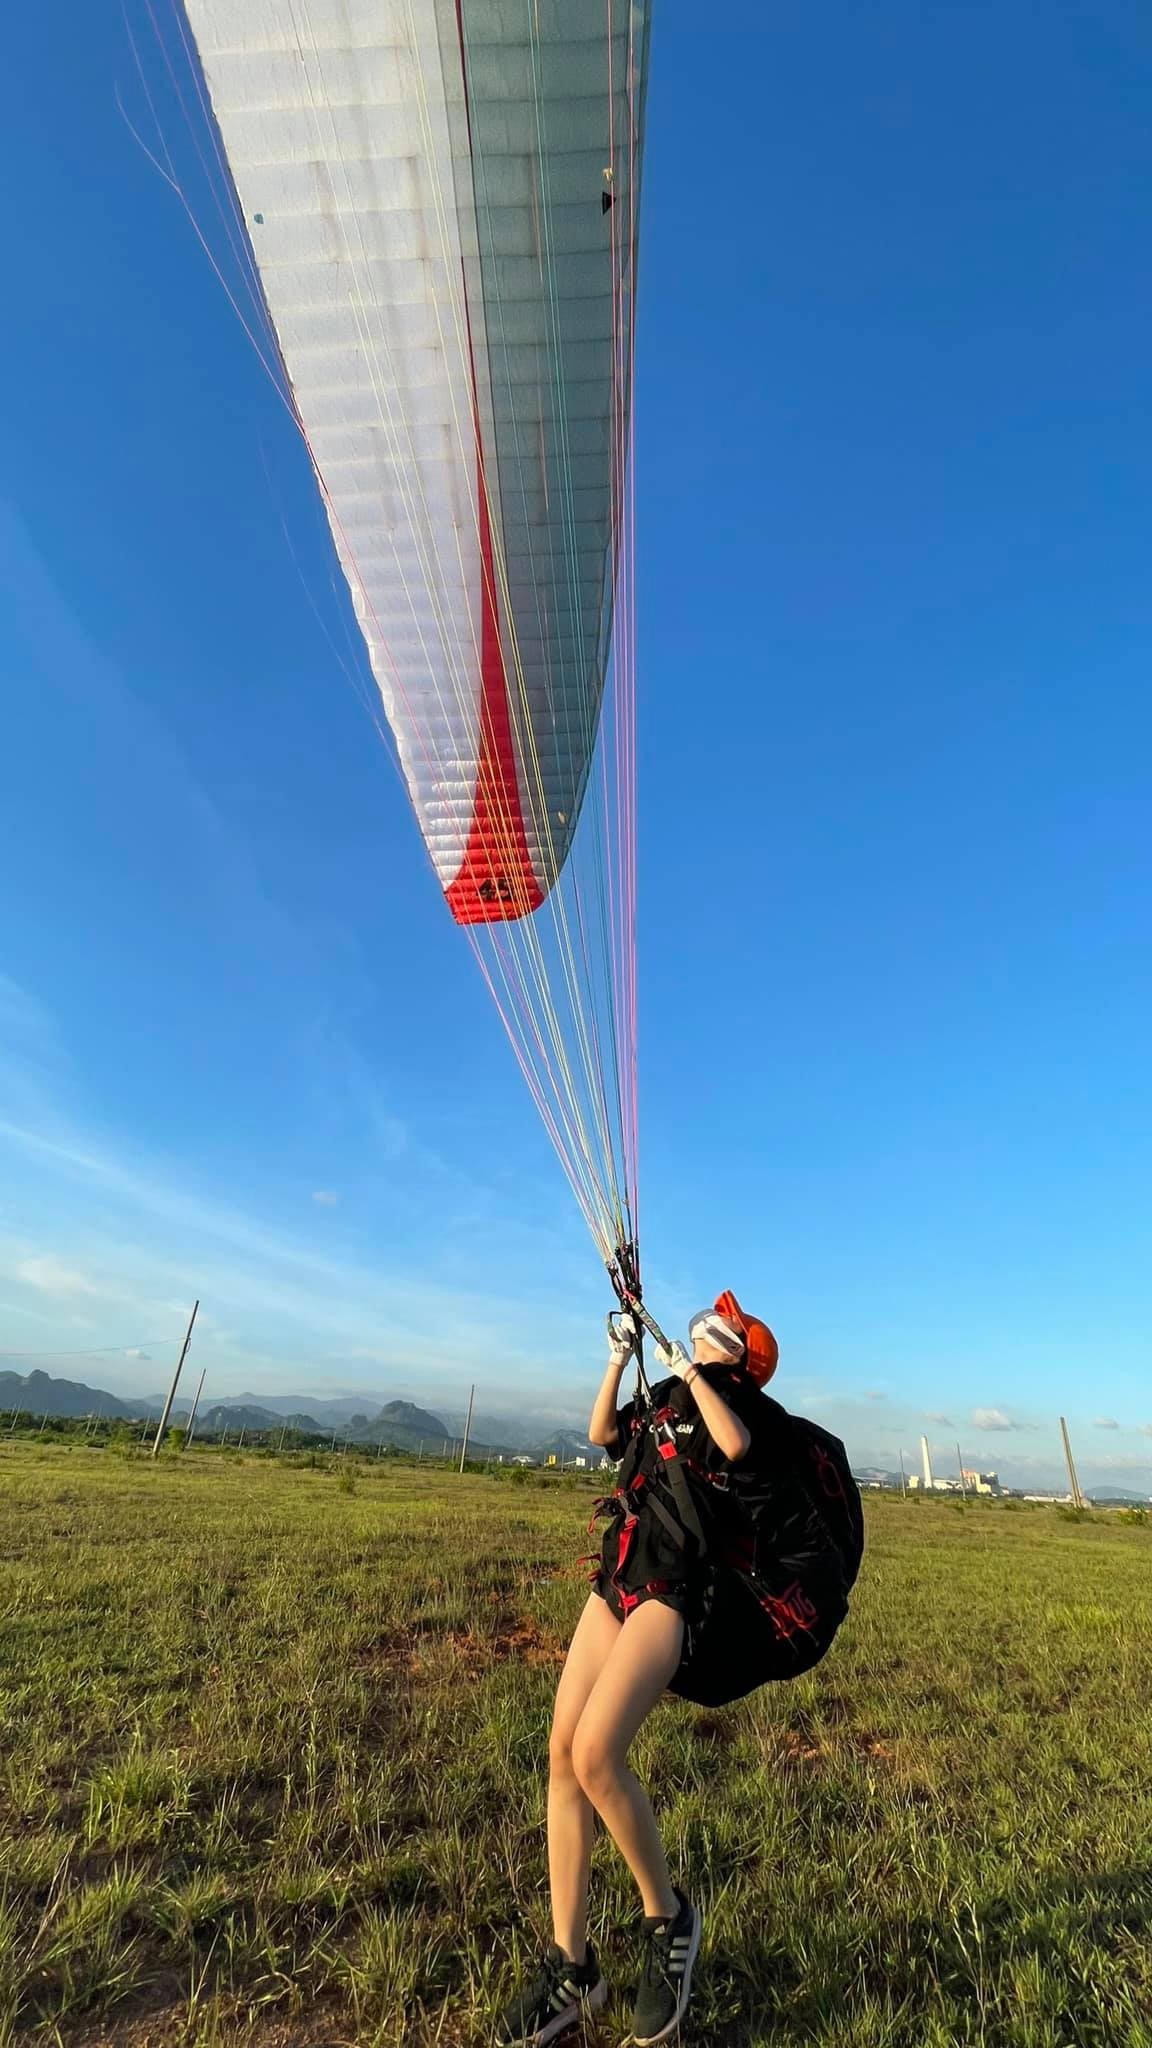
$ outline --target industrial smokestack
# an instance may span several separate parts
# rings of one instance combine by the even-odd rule
[[[921,1442],[923,1478],[923,1485],[926,1490],[933,1490],[933,1478],[928,1440],[926,1435],[922,1435]]]

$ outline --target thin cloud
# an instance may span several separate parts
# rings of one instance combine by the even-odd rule
[[[865,1391],[865,1398],[870,1401],[882,1401],[886,1400],[887,1396],[883,1390],[870,1389]]]
[[[980,1407],[972,1410],[972,1423],[976,1428],[986,1431],[1012,1431],[1018,1426],[1002,1409],[992,1407]]]
[[[1119,1429],[1119,1423],[1115,1418],[1107,1417],[1098,1417],[1094,1419],[1093,1426],[1098,1429],[1115,1431]]]
[[[925,1411],[922,1419],[930,1423],[942,1426],[953,1427],[950,1416],[940,1411]]]
[[[338,1205],[340,1197],[337,1192],[325,1189],[313,1190],[311,1198],[314,1204],[323,1207],[333,1207]]]
[[[119,1298],[117,1291],[109,1289],[79,1269],[50,1254],[41,1254],[17,1260],[12,1269],[14,1276],[26,1285],[38,1291],[55,1295],[80,1295],[85,1297],[114,1300]]]

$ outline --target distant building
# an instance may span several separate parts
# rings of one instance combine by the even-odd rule
[[[577,1456],[572,1460],[574,1468],[579,1469],[587,1469],[588,1463],[588,1459],[583,1456]]]
[[[963,1469],[963,1480],[968,1490],[980,1495],[1000,1496],[1002,1489],[997,1472],[980,1472],[974,1469]]]

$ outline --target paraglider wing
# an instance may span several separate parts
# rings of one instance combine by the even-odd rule
[[[629,411],[638,166],[647,36],[646,7],[593,0],[189,0],[185,3],[298,419],[309,446],[419,823],[452,913],[463,924],[523,918],[547,898],[568,855],[595,743],[610,637]]]

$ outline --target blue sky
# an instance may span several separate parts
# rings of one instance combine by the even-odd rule
[[[652,1303],[673,1324],[726,1284],[774,1323],[782,1342],[781,1397],[840,1423],[859,1459],[913,1449],[919,1431],[1020,1475],[1056,1470],[1055,1414],[1071,1417],[1090,1473],[1152,1485],[1149,1000],[1149,278],[1146,260],[1152,24],[1136,4],[729,10],[723,35],[663,0],[653,41],[639,367],[641,998],[645,1237]],[[451,1398],[475,1375],[489,1408],[511,1392],[579,1414],[599,1369],[604,1285],[465,946],[441,907],[393,771],[332,651],[346,615],[303,455],[179,210],[126,131],[114,94],[140,102],[120,11],[24,12],[10,56],[22,83],[0,145],[9,161],[8,273],[20,290],[0,338],[6,411],[0,538],[0,1349],[113,1387],[155,1382],[193,1294],[204,1299],[198,1353],[216,1392],[310,1386]],[[104,1344],[149,1349],[149,1361],[94,1356]]]

